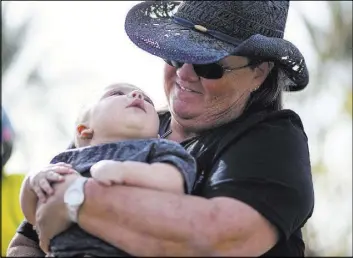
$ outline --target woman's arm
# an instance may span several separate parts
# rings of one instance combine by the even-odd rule
[[[135,256],[245,256],[257,256],[269,250],[277,241],[276,231],[267,220],[252,208],[247,205],[232,198],[220,197],[209,200],[204,198],[187,195],[179,195],[171,193],[147,189],[116,185],[110,187],[106,187],[100,184],[93,179],[89,179],[85,186],[85,200],[79,211],[78,224],[82,229]],[[37,212],[37,222],[41,234],[40,238],[45,241],[64,229],[69,221],[67,212],[63,212],[66,208],[63,202],[63,194],[75,177],[67,175],[65,182],[55,185],[55,193]]]
[[[115,186],[108,188],[100,185],[93,180],[88,180],[85,189],[86,199],[79,213],[79,225],[88,232],[114,245],[135,256],[210,256],[229,255],[233,256],[254,255],[261,255],[271,248],[277,241],[276,230],[270,223],[251,207],[234,199],[223,197],[214,198],[210,200],[198,197],[186,195],[178,195],[170,193],[122,186]]]
[[[18,233],[17,232],[11,241],[7,250],[6,258],[7,257],[44,257],[45,253],[41,250],[38,244],[38,243],[23,235]]]
[[[133,186],[171,192],[179,194],[184,193],[184,180],[180,171],[173,165],[166,163],[155,163],[151,164],[132,161],[126,161],[122,162],[109,160],[103,160],[93,165],[90,172],[93,178],[106,185],[110,185],[115,183],[129,186]]]

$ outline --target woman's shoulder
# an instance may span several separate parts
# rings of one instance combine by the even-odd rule
[[[226,149],[231,146],[236,145],[241,141],[255,141],[251,139],[260,139],[264,142],[272,143],[271,141],[281,138],[285,139],[290,138],[301,139],[302,143],[306,144],[307,139],[302,122],[298,114],[291,110],[287,109],[286,110],[272,111],[264,111],[243,115],[237,119],[229,123],[214,129],[197,138],[196,144],[191,145],[193,150],[198,146],[202,146],[202,150],[209,154],[207,159],[210,159],[209,155],[213,156],[217,156]]]
[[[292,110],[288,109],[282,109],[284,110],[272,111],[263,111],[244,115],[230,124],[228,127],[228,132],[231,134],[235,134],[235,132],[249,132],[253,130],[257,130],[266,128],[270,128],[269,132],[273,133],[276,131],[294,131],[306,134],[305,133],[303,124],[300,117],[297,113]]]
[[[284,109],[282,110],[269,112],[264,118],[264,120],[257,124],[254,129],[253,133],[263,132],[262,136],[266,137],[268,134],[269,139],[280,138],[280,137],[301,140],[302,143],[306,144],[308,139],[305,131],[303,123],[300,117],[297,113],[292,110],[288,109]]]
[[[279,124],[283,123],[286,124],[288,123],[295,127],[304,131],[304,127],[301,119],[299,115],[294,111],[290,109],[284,109],[282,110],[269,112],[266,117],[266,118],[265,122],[270,123]],[[288,122],[286,123],[283,122]]]
[[[264,111],[251,114],[241,117],[237,120],[229,124],[224,132],[220,131],[221,138],[218,144],[217,152],[220,152],[230,146],[235,145],[240,141],[244,141],[258,145],[260,142],[269,146],[273,146],[272,143],[281,140],[297,145],[307,145],[307,136],[305,132],[303,124],[299,115],[292,110],[284,109],[285,110],[273,111]]]

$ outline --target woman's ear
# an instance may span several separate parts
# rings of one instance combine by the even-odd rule
[[[257,89],[265,80],[271,71],[274,66],[274,63],[272,62],[263,62],[254,69],[255,75],[253,78],[253,83],[254,87],[253,91]]]
[[[76,129],[78,137],[81,139],[92,139],[93,137],[93,133],[94,133],[93,129],[91,129],[86,126],[82,124],[79,124]]]

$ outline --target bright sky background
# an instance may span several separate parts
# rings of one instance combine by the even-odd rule
[[[12,26],[17,27],[30,12],[35,12],[32,31],[26,43],[28,47],[21,57],[21,61],[15,64],[13,70],[3,78],[2,89],[2,105],[6,107],[18,135],[15,152],[7,167],[7,173],[24,173],[30,170],[47,164],[56,153],[66,148],[71,136],[60,132],[60,125],[55,123],[55,119],[64,121],[65,130],[73,130],[74,122],[80,108],[85,103],[94,95],[96,91],[113,82],[127,82],[135,84],[150,94],[157,107],[165,106],[165,100],[162,81],[162,73],[163,61],[137,48],[129,40],[124,31],[125,14],[137,2],[127,1],[65,1],[35,2],[20,1],[13,2],[10,17]],[[351,204],[352,186],[352,166],[351,162],[352,152],[352,120],[342,120],[333,129],[329,135],[325,149],[325,159],[330,169],[330,179],[319,177],[316,188],[316,195],[322,198],[317,202],[314,216],[317,227],[325,227],[322,232],[322,241],[328,245],[335,242],[337,230],[347,227],[347,223],[351,225],[352,208]],[[326,6],[321,2],[300,2],[292,1],[288,19],[285,37],[299,47],[306,59],[308,66],[312,68],[316,58],[307,33],[296,11],[301,8],[318,26],[329,26]],[[310,107],[302,107],[290,102],[286,106],[294,109],[301,116],[309,138],[315,133],[318,124],[329,124],[337,118],[337,108],[342,99],[340,93],[333,92],[316,98]],[[50,86],[47,92],[37,87],[22,87],[29,69],[40,61],[45,81]],[[337,196],[337,191],[341,191],[342,196],[349,194],[350,198],[343,198],[339,201],[330,199],[330,196]],[[316,158],[315,143],[310,144],[312,159]],[[334,219],[338,210],[343,219]],[[335,226],[331,226],[331,220],[335,220]],[[352,237],[346,243],[351,243]]]

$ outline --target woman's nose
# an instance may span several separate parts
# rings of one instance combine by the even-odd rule
[[[131,98],[136,98],[143,99],[143,95],[142,95],[141,91],[137,90],[134,90],[130,92],[127,96]]]
[[[183,66],[178,69],[177,69],[176,73],[179,78],[184,81],[197,81],[199,80],[199,76],[196,73],[194,69],[192,64],[188,64],[184,63]]]

